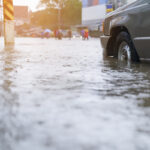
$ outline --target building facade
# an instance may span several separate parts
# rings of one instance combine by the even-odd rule
[[[106,5],[108,0],[82,0],[82,25],[85,26],[89,27],[90,28],[98,28],[98,26],[103,18],[105,17],[106,13]]]
[[[83,8],[88,7],[99,5],[106,4],[112,4],[115,8],[116,6],[116,8],[121,6],[127,3],[127,2],[134,1],[132,0],[82,0],[82,4]]]
[[[82,3],[83,7],[88,7],[102,4],[106,4],[108,0],[82,0]]]
[[[120,7],[130,2],[134,1],[136,0],[82,0],[82,25],[85,26],[83,25],[91,26],[95,26],[99,24],[100,24],[100,23],[104,18],[107,13],[118,8],[119,7]]]
[[[17,26],[21,25],[25,23],[29,24],[30,22],[30,12],[28,6],[14,6],[14,10],[15,22],[16,27]]]

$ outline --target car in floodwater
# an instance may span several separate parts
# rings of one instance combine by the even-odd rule
[[[119,8],[113,12],[107,15],[103,23],[103,36],[100,37],[103,49],[103,55],[106,56],[111,56],[118,57],[119,60],[127,60],[137,62],[143,59],[150,59],[150,0],[133,0],[135,1],[131,3]]]

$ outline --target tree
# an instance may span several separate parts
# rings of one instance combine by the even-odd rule
[[[81,22],[81,15],[82,5],[81,0],[40,0],[39,6],[42,7],[46,8],[45,9],[41,11],[39,11],[33,14],[32,21],[33,23],[37,22],[38,25],[47,26],[57,26],[57,28],[59,24],[58,21],[59,8],[61,13],[60,19],[61,17],[61,27],[66,26],[74,25],[82,23]]]
[[[62,10],[62,14],[63,14],[62,18],[65,24],[70,25],[82,24],[81,23],[81,18],[82,8],[82,4],[80,0],[66,0],[65,2],[65,6]]]
[[[43,9],[45,10],[41,10],[33,13],[31,19],[31,24],[38,26],[42,26],[44,28],[49,28],[53,29],[57,28],[58,22],[57,15],[58,13],[56,9]]]

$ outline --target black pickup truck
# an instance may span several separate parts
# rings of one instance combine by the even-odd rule
[[[118,57],[119,60],[127,60],[136,62],[141,60],[139,59],[150,59],[150,0],[133,0],[135,1],[131,3],[119,8],[105,17],[104,24],[104,35],[100,37],[103,49],[103,52],[104,56],[111,56]]]

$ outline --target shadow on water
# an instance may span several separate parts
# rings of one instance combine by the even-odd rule
[[[0,149],[5,150],[11,150],[14,142],[15,141],[20,139],[20,136],[18,131],[21,130],[21,127],[17,118],[18,118],[17,113],[17,109],[15,109],[19,107],[18,99],[18,95],[13,90],[15,87],[14,83],[15,75],[17,67],[17,64],[15,63],[17,58],[17,51],[16,51],[13,49],[10,48],[8,49],[9,48],[1,50],[0,55],[0,98],[0,141]]]
[[[110,79],[107,80],[108,85],[112,87],[107,93],[108,95],[112,96],[118,96],[122,97],[126,99],[138,100],[139,106],[144,107],[150,107],[150,62],[130,63],[132,62],[118,62],[118,60],[113,58],[103,59],[104,65],[104,72],[110,75]]]

